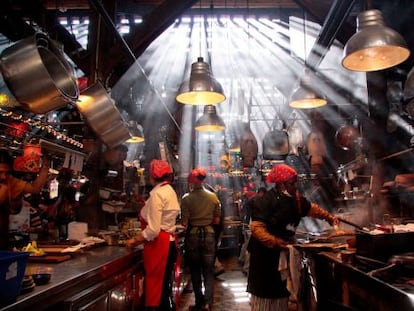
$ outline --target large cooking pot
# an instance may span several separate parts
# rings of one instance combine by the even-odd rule
[[[282,130],[273,130],[266,133],[263,139],[263,159],[270,160],[279,160],[284,159],[289,152],[289,144],[288,135],[286,131]]]
[[[110,149],[116,147],[120,145],[128,139],[131,138],[131,135],[128,128],[124,122],[123,121],[119,121],[106,131],[101,134],[100,133],[100,138]]]
[[[82,92],[76,105],[79,111],[96,134],[100,136],[105,132],[119,125],[123,121],[119,110],[116,108],[114,100],[110,96],[100,82],[97,82]]]
[[[21,40],[6,49],[2,52],[0,65],[4,80],[7,86],[16,98],[24,108],[38,114],[43,114],[53,110],[65,107],[68,103],[72,103],[76,101],[79,95],[79,91],[72,66],[67,62],[63,54],[54,41],[50,40],[44,33],[36,33],[35,35]]]

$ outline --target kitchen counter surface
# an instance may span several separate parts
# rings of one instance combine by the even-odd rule
[[[339,253],[329,252],[320,252],[315,260],[316,266],[316,275],[318,286],[318,301],[322,308],[329,310],[341,308],[349,308],[353,310],[380,310],[384,311],[401,310],[414,310],[414,303],[412,296],[414,293],[414,287],[409,288],[408,284],[404,289],[395,283],[396,278],[391,278],[392,274],[389,275],[390,279],[386,281],[370,275],[367,270],[361,268],[355,261],[351,262],[343,262]]]
[[[141,259],[141,250],[129,251],[125,247],[113,246],[102,246],[100,247],[82,251],[69,260],[59,263],[34,263],[28,262],[26,269],[26,274],[31,274],[37,272],[48,272],[52,273],[51,281],[48,284],[35,286],[33,290],[23,295],[19,295],[16,302],[0,309],[1,311],[16,310],[28,310],[36,306],[45,306],[44,309],[75,294],[80,290],[97,283],[112,276],[116,277],[120,269],[129,267]]]

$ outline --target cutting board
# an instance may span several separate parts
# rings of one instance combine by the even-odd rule
[[[66,255],[54,255],[36,256],[29,256],[28,262],[44,263],[58,263],[71,259],[71,257],[72,256],[64,254]]]

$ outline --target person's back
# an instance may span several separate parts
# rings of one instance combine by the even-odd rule
[[[188,181],[192,191],[183,197],[181,203],[182,224],[186,227],[185,248],[185,256],[190,269],[191,277],[196,305],[190,308],[190,310],[210,310],[213,302],[214,280],[214,264],[216,252],[216,239],[213,224],[219,223],[220,219],[220,202],[216,194],[205,189],[202,185],[203,181],[206,177],[206,172],[202,169],[195,169],[189,174]],[[203,281],[204,283],[204,294],[203,291]]]

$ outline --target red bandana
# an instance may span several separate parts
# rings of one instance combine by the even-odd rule
[[[289,180],[297,175],[297,172],[291,167],[285,164],[276,164],[272,169],[267,176],[266,182],[270,183],[274,183],[285,182]]]
[[[158,179],[162,178],[164,175],[172,173],[171,167],[169,165],[166,161],[154,159],[154,160],[151,161],[150,166],[150,174],[153,178]]]
[[[192,170],[188,176],[188,183],[197,184],[201,184],[206,177],[206,172],[204,169],[200,168],[196,168]]]

